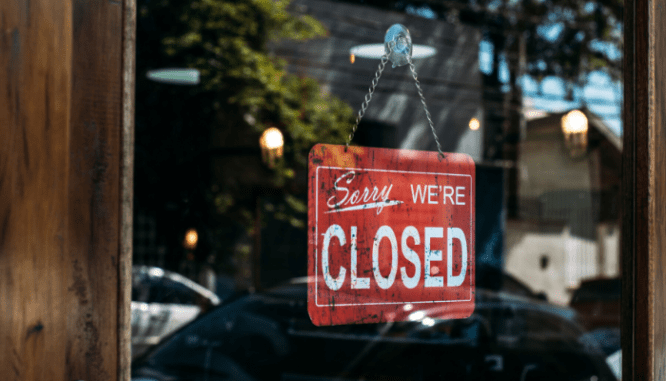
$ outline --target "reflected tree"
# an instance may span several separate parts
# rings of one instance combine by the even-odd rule
[[[297,217],[305,210],[304,201],[292,195],[304,186],[308,151],[316,142],[341,143],[353,120],[353,110],[337,98],[324,92],[314,80],[287,74],[284,63],[269,53],[271,42],[283,39],[301,40],[325,37],[328,31],[316,20],[307,16],[292,16],[288,11],[289,0],[255,0],[235,1],[213,0],[140,0],[138,5],[136,107],[136,164],[135,195],[137,209],[145,208],[158,214],[158,219],[175,226],[171,231],[175,237],[191,225],[199,227],[202,238],[202,252],[229,252],[240,236],[250,233],[255,224],[256,195],[258,187],[277,195],[276,216],[304,229],[304,221]],[[285,136],[284,157],[272,168],[262,167],[259,146],[260,133],[270,127],[278,127]],[[147,71],[167,67],[196,68],[201,73],[201,82],[195,86],[181,86],[152,82],[146,78]],[[180,241],[173,239],[174,246]]]
[[[435,0],[415,1],[393,0],[386,1],[372,0],[346,0],[350,2],[365,4],[386,9],[397,10],[423,17],[434,18],[477,26],[483,31],[486,39],[492,43],[495,68],[499,67],[498,63],[508,55],[516,55],[520,38],[525,39],[525,73],[538,79],[553,75],[575,84],[580,83],[586,73],[596,70],[604,70],[615,79],[621,78],[621,59],[623,28],[622,22],[623,0],[576,1],[572,0]]]

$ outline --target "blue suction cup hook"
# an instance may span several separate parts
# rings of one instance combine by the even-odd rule
[[[400,24],[395,24],[387,30],[385,37],[385,52],[388,53],[388,58],[392,63],[393,68],[408,64],[412,55],[412,42],[410,34],[407,28]]]

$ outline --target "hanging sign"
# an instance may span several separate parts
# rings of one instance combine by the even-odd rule
[[[309,156],[308,249],[308,311],[313,324],[320,326],[344,324],[415,320],[431,318],[464,318],[473,314],[475,298],[474,277],[474,232],[475,168],[473,160],[465,154],[442,154],[431,152],[355,147],[319,144],[312,149]]]

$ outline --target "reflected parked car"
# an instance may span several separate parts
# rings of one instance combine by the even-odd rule
[[[576,310],[580,317],[581,323],[587,330],[594,330],[598,328],[620,328],[620,312],[621,282],[620,278],[603,278],[595,279],[583,280],[578,288],[574,291],[569,305]]]
[[[215,309],[199,318],[152,349],[144,356],[133,363],[133,378],[159,380],[370,380],[375,379],[414,380],[452,379],[505,380],[615,380],[598,345],[579,340],[584,331],[574,322],[564,317],[576,315],[571,309],[558,307],[527,298],[477,289],[475,313],[469,318],[460,320],[444,320],[429,311],[419,311],[409,316],[409,321],[380,324],[363,324],[321,327],[313,326],[307,313],[307,287],[303,284],[292,284],[273,289],[265,293],[248,295]]]
[[[136,358],[151,346],[157,344],[160,340],[196,318],[203,311],[220,304],[220,300],[215,294],[198,284],[180,275],[157,267],[139,266],[134,266],[132,277],[131,325],[132,329],[132,358]]]

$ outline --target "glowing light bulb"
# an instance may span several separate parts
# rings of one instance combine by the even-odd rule
[[[474,131],[478,130],[480,127],[480,123],[478,119],[474,117],[470,119],[469,124],[469,128]]]
[[[276,127],[272,127],[263,132],[260,141],[261,146],[270,149],[280,148],[283,146],[284,142],[282,133]]]
[[[584,113],[578,110],[573,110],[565,115],[562,119],[562,129],[565,134],[582,133],[587,132],[588,128],[588,122],[587,118]]]
[[[195,249],[198,242],[198,234],[196,230],[194,229],[190,229],[186,232],[184,244],[185,248],[192,250]]]
[[[587,150],[588,120],[584,113],[578,110],[573,110],[566,114],[561,120],[561,126],[564,136],[565,147],[569,150],[570,157],[579,157],[585,154]]]
[[[270,128],[265,130],[260,139],[260,144],[262,152],[262,156],[264,161],[269,167],[273,167],[277,158],[283,157],[283,152],[284,140],[283,135],[280,130],[274,127]]]

